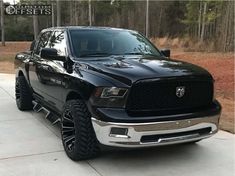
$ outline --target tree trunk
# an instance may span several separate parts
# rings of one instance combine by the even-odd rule
[[[203,16],[202,23],[201,37],[200,40],[202,43],[204,40],[205,26],[206,20],[206,16],[207,6],[207,2],[204,2]]]
[[[57,8],[57,26],[61,26],[61,4],[60,0],[57,0],[56,6]]]
[[[52,27],[56,26],[55,25],[55,17],[54,10],[55,12],[54,7],[54,3],[52,1],[51,5],[52,9],[51,22]]]
[[[199,5],[199,12],[198,25],[198,37],[200,40],[201,30],[201,23],[202,9],[202,3],[200,0]]]
[[[38,35],[39,30],[38,27],[38,16],[37,15],[33,15],[33,22],[34,36],[34,40],[36,40]]]
[[[0,4],[1,16],[1,38],[2,46],[5,46],[5,36],[4,21],[4,13],[3,4],[3,0],[0,0]]]
[[[69,25],[73,25],[73,14],[74,16],[73,9],[73,1],[69,1],[69,10],[70,8],[69,15]]]
[[[145,34],[147,38],[149,35],[149,0],[146,0],[146,17],[145,26],[146,24],[145,29]]]
[[[160,7],[160,11],[159,20],[158,26],[157,37],[160,37],[161,26],[162,16],[163,11],[162,7]]]
[[[232,1],[228,1],[227,3],[227,7],[224,9],[226,9],[226,13],[225,13],[226,15],[224,21],[225,19],[225,24],[224,28],[225,27],[223,31],[224,31],[225,37],[224,35],[223,50],[224,52],[229,51],[233,51],[234,47],[234,2]]]
[[[74,5],[75,9],[74,7],[75,13],[74,17],[75,19],[75,25],[78,25],[79,21],[79,3],[78,5],[79,2],[78,1],[74,1]]]
[[[93,5],[92,8],[92,20],[94,26],[95,24],[95,5]]]
[[[91,9],[92,11],[91,6],[91,0],[89,0],[88,4],[89,14],[89,26],[92,26],[92,12]]]

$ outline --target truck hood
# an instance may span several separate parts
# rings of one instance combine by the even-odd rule
[[[125,84],[130,85],[137,80],[153,78],[171,77],[186,76],[205,76],[211,79],[211,75],[204,69],[200,67],[186,62],[168,59],[163,57],[142,56],[128,57],[120,57],[117,56],[113,57],[90,58],[83,62],[79,62],[84,66],[85,66],[88,71],[97,72],[97,74],[103,74],[118,80]]]

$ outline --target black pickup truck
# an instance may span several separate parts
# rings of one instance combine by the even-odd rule
[[[211,136],[217,132],[221,107],[214,97],[213,77],[204,69],[189,63],[170,59],[170,50],[158,50],[147,38],[135,31],[123,29],[99,27],[59,27],[46,29],[41,32],[37,40],[32,43],[29,51],[18,53],[15,59],[16,78],[15,91],[17,107],[21,110],[29,110],[34,109],[35,111],[46,110],[48,118],[54,116],[55,122],[60,122],[62,141],[67,155],[73,160],[81,160],[96,156],[99,152],[102,145],[117,147],[145,147],[181,143],[192,143]]]

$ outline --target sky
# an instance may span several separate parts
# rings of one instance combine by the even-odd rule
[[[10,4],[14,4],[14,2],[17,3],[15,2],[19,2],[19,0],[2,0],[5,2],[9,2]]]

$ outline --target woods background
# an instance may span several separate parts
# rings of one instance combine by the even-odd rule
[[[17,3],[26,4],[51,4],[53,8],[52,16],[14,16],[4,15],[4,20],[5,36],[5,41],[32,41],[41,29],[53,26],[75,25],[86,26],[90,25],[95,26],[104,26],[126,28],[136,30],[146,35],[153,40],[160,38],[176,38],[181,41],[184,41],[183,44],[186,48],[189,44],[196,46],[199,51],[209,47],[209,50],[216,51],[221,51],[225,52],[230,51],[234,51],[234,1],[213,1],[209,0],[189,1],[150,1],[146,4],[147,0],[139,1],[129,0],[131,1],[112,0],[102,1],[98,0],[86,1],[55,1],[49,0],[45,1],[21,0]],[[146,18],[146,11],[148,8],[149,14]]]

